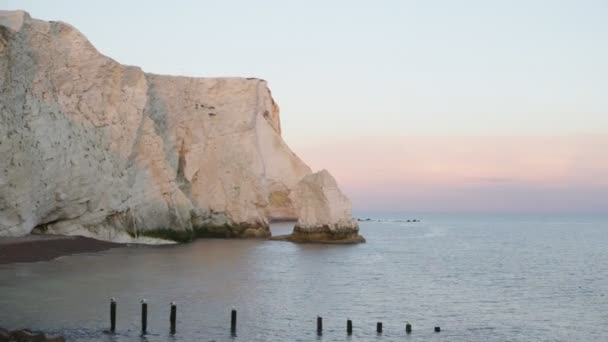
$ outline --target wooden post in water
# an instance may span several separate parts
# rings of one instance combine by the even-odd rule
[[[441,331],[441,328],[438,326],[435,326],[434,330],[437,334],[438,333]]]
[[[231,333],[234,334],[236,333],[237,325],[237,312],[234,306],[231,312]]]
[[[383,329],[382,326],[382,322],[377,322],[377,329],[376,329],[378,334],[381,334]]]
[[[114,297],[111,298],[110,312],[110,316],[111,324],[110,330],[113,334],[115,332],[116,324],[116,301]]]
[[[352,324],[352,320],[348,319],[347,320],[347,333],[348,335],[352,335],[352,331],[353,329]]]
[[[170,313],[170,332],[171,334],[175,334],[176,332],[176,306],[175,302],[171,302]]]
[[[408,333],[408,334],[412,332],[412,325],[409,323],[407,323],[405,329],[406,333]]]
[[[142,331],[142,335],[145,335],[147,331],[147,306],[146,299],[142,299],[141,302],[141,311],[142,327],[141,325]]]
[[[317,319],[317,334],[320,335],[322,334],[323,326],[322,317],[318,316]]]

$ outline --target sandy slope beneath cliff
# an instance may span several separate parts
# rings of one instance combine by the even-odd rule
[[[31,235],[29,236],[14,238],[0,238],[0,265],[5,264],[19,262],[31,262],[51,260],[58,257],[72,254],[96,252],[118,247],[126,246],[123,244],[115,243],[77,236],[51,236]]]

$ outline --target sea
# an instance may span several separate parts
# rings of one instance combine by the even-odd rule
[[[11,329],[27,327],[65,336],[68,341],[608,341],[608,215],[583,215],[380,213],[359,212],[360,230],[368,242],[355,245],[294,244],[280,241],[207,239],[181,245],[161,246],[132,246],[93,253],[68,256],[49,261],[0,265],[0,326]],[[175,302],[177,309],[176,335],[169,334],[170,302]],[[110,334],[110,300],[114,297],[117,304],[116,332]],[[141,299],[147,300],[147,334],[141,334]],[[294,223],[275,223],[271,228],[275,235],[289,233]],[[233,333],[230,328],[231,311],[237,310],[237,330]],[[317,333],[317,317],[322,317],[323,327],[321,334]],[[345,332],[348,318],[353,322],[352,335]],[[413,331],[407,334],[404,326],[409,323]],[[382,333],[377,332],[377,322],[382,322]]]

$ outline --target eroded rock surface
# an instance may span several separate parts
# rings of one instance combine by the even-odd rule
[[[149,243],[156,238],[167,238],[180,241],[196,236],[243,237],[269,237],[268,221],[269,217],[297,217],[294,190],[297,183],[312,171],[289,148],[281,138],[279,111],[264,80],[249,78],[197,78],[155,75],[143,72],[140,68],[122,65],[98,52],[80,32],[66,23],[35,20],[23,11],[0,11],[0,236],[20,236],[35,231],[57,234],[80,235],[120,242],[141,241]]]
[[[358,222],[352,216],[352,206],[350,201],[341,191],[332,175],[326,169],[316,173],[307,175],[296,184],[295,193],[298,210],[298,220],[292,234],[280,239],[284,239],[295,242],[349,243],[356,243],[366,241],[359,234]]]

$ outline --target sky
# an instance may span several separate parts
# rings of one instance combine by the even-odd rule
[[[281,111],[283,136],[291,148],[314,169],[328,168],[351,199],[356,210],[523,212],[608,212],[608,16],[608,2],[587,0],[439,1],[315,1],[78,1],[74,0],[30,1],[0,0],[0,9],[25,9],[36,18],[65,21],[80,29],[101,52],[124,64],[138,65],[148,72],[206,77],[225,76],[259,77],[267,80]]]

